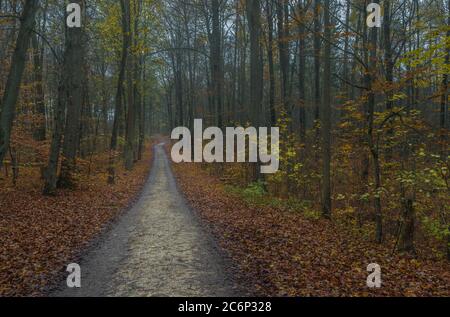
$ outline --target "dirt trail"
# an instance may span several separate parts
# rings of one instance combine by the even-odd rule
[[[75,296],[79,297],[94,296],[131,296],[135,297],[154,296],[232,296],[237,295],[233,284],[224,271],[225,262],[218,253],[208,233],[204,231],[178,191],[167,157],[161,144],[155,147],[155,160],[149,180],[138,202],[131,210],[118,220],[114,226],[80,262],[82,273],[82,287],[78,289],[68,289],[64,282],[59,291],[54,292],[52,296]]]

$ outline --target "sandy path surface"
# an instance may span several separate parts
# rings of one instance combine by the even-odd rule
[[[188,208],[176,185],[167,157],[161,144],[155,147],[155,160],[149,180],[137,204],[119,219],[113,227],[80,261],[82,273],[82,287],[78,289],[68,289],[65,282],[52,296],[75,296],[79,297],[100,296],[129,296],[136,297],[159,296],[196,296],[200,297],[213,296],[230,296],[237,295],[231,280],[224,271],[226,264],[217,251],[209,234],[201,227],[192,211]]]

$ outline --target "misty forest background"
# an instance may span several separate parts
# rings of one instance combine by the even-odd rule
[[[252,202],[285,204],[309,217],[326,218],[377,243],[393,242],[396,251],[450,259],[450,228],[448,131],[450,23],[450,0],[175,0],[116,0],[74,1],[83,7],[82,28],[66,28],[65,18],[67,1],[51,0],[0,0],[0,161],[3,165],[0,177],[0,193],[7,195],[22,182],[31,183],[45,195],[58,196],[59,190],[77,190],[94,171],[102,173],[110,187],[115,185],[117,169],[124,167],[129,172],[141,160],[152,135],[167,135],[177,126],[192,127],[194,119],[203,118],[205,126],[278,126],[281,130],[281,169],[276,175],[262,176],[253,164],[222,164],[203,166],[232,188],[244,188],[243,194]],[[380,3],[383,9],[382,28],[368,28],[366,7],[371,2]]]

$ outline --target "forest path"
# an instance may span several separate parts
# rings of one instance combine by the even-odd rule
[[[78,289],[68,289],[65,282],[58,291],[54,292],[53,296],[61,297],[70,296],[80,297],[103,296],[130,296],[134,297],[161,296],[196,296],[200,297],[211,296],[232,296],[236,294],[233,284],[224,271],[225,263],[217,251],[208,233],[204,231],[193,213],[187,206],[176,185],[166,153],[161,143],[154,150],[155,159],[148,182],[137,204],[117,221],[111,230],[105,234],[80,262],[82,276],[81,281],[82,287]]]

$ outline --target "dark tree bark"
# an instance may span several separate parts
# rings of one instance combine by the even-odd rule
[[[403,204],[403,222],[401,227],[398,248],[398,252],[404,252],[408,253],[415,254],[414,238],[415,228],[415,212],[412,199],[404,199]]]
[[[124,90],[125,72],[130,44],[130,32],[129,28],[130,12],[126,0],[120,0],[122,15],[121,22],[122,20],[122,51],[121,62],[119,66],[119,74],[116,93],[115,104],[115,110],[113,128],[112,132],[110,148],[109,171],[108,181],[110,185],[115,183],[115,158],[117,149],[119,129],[122,118],[123,110]]]
[[[305,56],[306,47],[305,18],[305,10],[303,0],[299,0],[298,4],[299,18],[299,52],[298,57],[299,61],[298,78],[299,102],[299,118],[300,136],[302,141],[306,140],[305,139],[306,133],[306,114],[305,105],[306,95],[305,84],[306,62],[306,54]]]
[[[221,36],[222,38],[222,33],[220,25],[220,4],[219,0],[212,0],[212,33],[210,38],[211,44],[211,74],[213,90],[214,111],[215,111],[217,119],[217,126],[222,127],[223,125],[223,88],[224,78],[222,64],[222,44]]]
[[[384,9],[383,32],[384,54],[385,74],[387,90],[386,97],[386,110],[389,111],[393,110],[394,103],[392,99],[393,95],[393,88],[394,74],[393,76],[394,69],[394,65],[392,48],[391,33],[391,0],[384,0]],[[392,155],[392,150],[388,147],[386,151],[386,158],[390,158]],[[392,137],[394,131],[390,128],[387,133],[388,137]]]
[[[274,55],[273,51],[274,45],[273,33],[274,31],[273,18],[274,18],[273,13],[273,0],[266,0],[266,11],[268,27],[268,43],[267,52],[268,56],[269,76],[269,104],[270,118],[270,122],[272,126],[276,126],[277,122],[277,119],[275,105],[275,86],[276,88],[275,77]]]
[[[128,107],[126,124],[125,147],[124,152],[125,168],[129,171],[133,169],[134,165],[134,154],[136,139],[136,112],[135,95],[134,74],[136,65],[135,60],[136,56],[131,52],[129,52],[129,56],[127,68],[127,89]],[[130,45],[134,36],[138,36],[131,29],[131,11],[130,4],[131,3],[127,2],[127,9],[130,14],[130,18],[127,22],[129,23],[128,29],[130,34]]]
[[[34,35],[32,39],[33,53],[34,81],[35,79],[35,102],[36,114],[38,117],[38,123],[35,129],[34,134],[34,139],[37,141],[44,141],[46,138],[46,120],[45,101],[45,97],[43,83],[43,50],[39,46],[37,35]]]
[[[251,113],[250,119],[253,125],[257,127],[262,123],[263,119],[262,103],[263,99],[263,66],[261,42],[261,4],[260,0],[246,0],[246,9],[249,29],[250,43],[250,115]],[[251,170],[250,181],[257,181],[261,176],[259,169],[259,164],[251,164]]]
[[[368,143],[371,154],[373,166],[373,173],[375,184],[375,192],[374,203],[376,227],[376,239],[377,243],[382,243],[383,239],[383,222],[380,192],[381,188],[381,168],[379,154],[379,149],[375,139],[375,101],[376,103],[375,92],[373,86],[377,70],[377,64],[378,28],[375,27],[370,29],[370,40],[368,49],[370,57],[369,60],[369,71],[366,75],[366,85],[368,88],[368,100],[367,105],[368,109],[368,129],[367,131]],[[378,4],[378,1],[374,2]]]
[[[322,145],[323,157],[322,180],[322,213],[324,218],[331,218],[332,211],[331,190],[331,109],[331,92],[332,88],[331,81],[331,32],[332,26],[330,16],[330,0],[324,0],[324,20],[325,30],[324,35],[325,39],[324,56],[324,87],[323,91],[324,98],[323,102],[321,119],[322,131]]]
[[[349,49],[349,28],[351,8],[351,4],[350,0],[347,0],[346,3],[345,24],[345,29],[344,50],[343,72],[343,78],[348,81],[349,79],[349,53],[348,55]],[[344,93],[345,98],[343,102],[346,102],[347,99],[350,98],[350,92],[351,86],[345,83],[344,82],[345,90],[344,88],[345,95]]]
[[[144,150],[145,142],[145,128],[146,116],[145,97],[145,93],[141,94],[141,93],[138,94],[139,98],[139,130],[138,153],[138,161],[142,160]],[[144,57],[141,57],[140,66],[140,76],[141,84],[142,86],[145,82],[145,62]]]
[[[394,66],[392,49],[391,36],[391,0],[384,0],[384,18],[383,22],[384,50],[385,68],[386,76],[386,80],[388,87],[388,92],[386,98],[387,98],[386,103],[386,109],[391,111],[393,107],[392,94],[392,84],[394,79],[393,76]]]
[[[66,106],[66,93],[64,85],[65,80],[64,80],[63,76],[68,75],[64,73],[59,76],[61,76],[60,83],[58,89],[57,103],[55,111],[55,116],[54,120],[55,122],[50,151],[48,163],[46,168],[44,172],[44,186],[43,195],[56,195],[58,177],[57,177],[59,158],[60,160],[61,145],[64,129],[64,118]]]
[[[67,95],[67,111],[66,124],[64,133],[64,137],[61,170],[58,186],[62,188],[73,188],[76,184],[76,175],[77,171],[76,162],[77,153],[79,149],[81,115],[83,107],[83,85],[85,77],[84,70],[84,65],[85,61],[84,56],[84,33],[83,26],[79,28],[66,28],[66,47],[64,59],[65,68],[64,66],[66,80],[65,87]],[[84,12],[84,0],[73,1],[79,4]]]
[[[277,6],[278,34],[279,59],[280,69],[281,95],[281,101],[285,109],[290,115],[290,107],[288,103],[289,73],[289,68],[290,64],[289,57],[289,38],[288,40],[289,33],[287,21],[288,21],[287,10],[287,0],[276,0]]]
[[[314,37],[313,41],[314,57],[314,108],[315,106],[314,116],[315,120],[319,120],[320,118],[321,91],[320,79],[321,77],[321,49],[321,24],[320,20],[321,0],[314,0]]]
[[[252,121],[255,125],[259,125],[261,122],[263,90],[263,65],[260,40],[261,40],[261,9],[260,0],[247,0],[247,15],[249,27],[250,41],[250,94]]]
[[[245,12],[243,13],[238,13],[237,18],[237,23],[239,23],[241,32],[240,34],[239,56],[238,89],[238,105],[241,110],[239,117],[239,121],[244,122],[250,120],[250,115],[248,109],[248,92],[247,73],[246,69],[248,44],[247,37],[247,31],[243,21]]]
[[[448,106],[449,92],[448,73],[443,74],[441,88],[442,92],[440,108],[440,128],[442,129],[441,136],[441,155],[444,161],[448,157],[448,146],[447,142],[448,132]],[[447,39],[450,38],[450,0],[448,0],[448,9],[447,26],[448,28],[446,36],[447,36]],[[450,49],[447,45],[446,51],[445,64],[449,66],[450,60]]]
[[[21,18],[21,23],[18,36],[16,42],[16,46],[12,58],[11,65],[1,104],[2,106],[0,116],[0,164],[2,163],[10,146],[10,141],[13,122],[15,117],[16,107],[19,95],[21,83],[26,61],[26,56],[35,24],[35,18],[38,5],[38,1],[32,0],[26,0]]]
[[[136,137],[136,112],[134,100],[134,92],[132,71],[130,70],[127,77],[128,77],[127,82],[128,86],[127,90],[128,104],[127,118],[126,125],[125,149],[124,150],[125,168],[129,171],[133,169],[134,165],[134,153]],[[132,66],[129,66],[129,69],[132,69]]]

